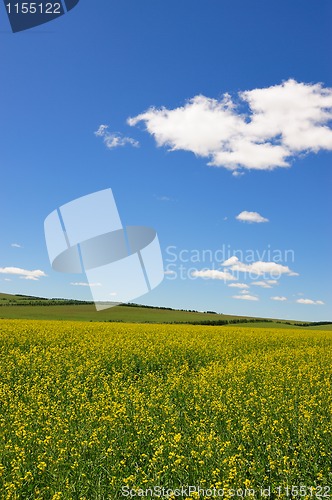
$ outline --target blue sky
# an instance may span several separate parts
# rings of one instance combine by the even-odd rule
[[[77,7],[61,18],[25,32],[12,34],[4,8],[0,8],[1,106],[1,136],[0,159],[2,170],[1,192],[0,291],[51,297],[90,298],[88,288],[69,284],[84,281],[84,276],[60,274],[51,269],[45,245],[43,223],[47,215],[62,204],[89,193],[111,187],[124,224],[153,226],[158,232],[165,263],[175,274],[167,274],[159,287],[137,301],[148,304],[237,314],[309,320],[331,320],[331,125],[331,89],[332,85],[330,24],[332,11],[330,1],[322,0],[318,5],[308,0],[270,2],[254,0],[216,1],[109,1],[89,2],[81,0]],[[276,282],[265,273],[252,280],[243,269],[254,262],[273,262],[267,258],[267,250],[284,256],[282,275]],[[44,272],[47,276],[34,280],[8,272],[8,268]],[[225,122],[226,134],[234,127],[225,147],[220,147],[220,135],[211,146],[212,137]],[[224,260],[212,262],[202,256],[227,248]],[[226,281],[212,271],[235,274],[237,279]],[[253,212],[248,217],[255,221],[260,214],[267,222],[247,222],[242,212]],[[226,262],[235,250],[241,258],[231,265]],[[101,125],[107,125],[103,136],[95,136]],[[250,250],[255,253],[254,261],[245,260]],[[179,275],[180,264],[185,268],[183,280]],[[307,111],[310,127],[303,128]],[[278,98],[282,104],[289,102],[279,113]],[[180,255],[190,257],[188,262],[180,262]],[[243,288],[227,286],[236,283],[247,285]],[[194,254],[199,256],[199,262],[190,262]],[[127,119],[140,116],[130,124]],[[268,136],[270,124],[275,129]],[[262,143],[268,148],[261,153]]]

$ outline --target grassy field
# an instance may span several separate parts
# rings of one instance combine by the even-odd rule
[[[121,306],[117,306],[97,313],[94,305],[60,305],[54,306],[50,305],[46,306],[22,306],[19,305],[15,306],[0,306],[0,318],[11,318],[55,320],[88,321],[101,322],[101,321],[146,322],[162,323],[165,322],[181,322],[201,320],[214,320],[220,318],[224,319],[231,318],[228,316],[199,313],[194,313],[182,311],[169,311],[159,309]]]
[[[4,294],[0,294],[0,319],[33,319],[56,320],[91,321],[95,321],[152,322],[156,323],[173,322],[202,321],[223,319],[234,319],[241,318],[241,316],[235,316],[184,311],[153,308],[125,306],[127,305],[116,306],[106,310],[97,312],[95,308],[94,304],[66,304],[66,301],[59,301],[59,305],[52,305],[50,300]]]
[[[321,488],[332,483],[331,463],[332,353],[332,332],[315,330],[192,326],[188,325],[157,325],[1,320],[0,325],[0,438],[1,442],[0,489],[3,498],[53,500],[66,499],[121,499],[126,487],[137,491],[158,485],[174,489],[180,485],[224,489],[224,498],[230,498],[230,488],[257,489],[261,487],[281,488],[280,498],[287,498],[285,486],[294,485],[309,488],[307,498],[326,491]],[[193,494],[190,498],[209,498],[208,494]]]
[[[299,322],[294,321],[290,321],[290,325],[286,324],[283,320],[268,320],[271,322],[253,323],[246,323],[249,319],[255,320],[258,318],[250,318],[243,316],[186,311],[148,307],[134,307],[126,305],[117,306],[103,311],[97,312],[94,305],[85,303],[81,304],[63,300],[51,301],[53,300],[3,294],[0,293],[0,319],[24,319],[78,321],[105,322],[103,321],[118,322],[143,323],[179,323],[215,321],[229,321],[244,320],[243,326],[250,327],[278,327],[289,328],[295,326]],[[324,325],[323,329],[332,329],[332,325]]]

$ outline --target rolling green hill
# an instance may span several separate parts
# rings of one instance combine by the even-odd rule
[[[0,293],[0,319],[23,319],[56,320],[71,320],[101,322],[156,323],[182,323],[213,324],[238,323],[244,326],[267,327],[281,327],[310,326],[297,321],[289,321],[264,318],[256,318],[219,314],[208,312],[186,311],[167,308],[161,308],[132,304],[116,306],[112,308],[97,312],[93,303],[61,299],[49,299],[37,297],[4,294]],[[332,329],[332,324],[314,327],[317,328]]]
[[[205,313],[193,311],[185,311],[172,309],[133,305],[121,305],[98,312],[96,310],[93,302],[83,302],[71,300],[57,299],[48,299],[35,297],[16,295],[0,294],[0,318],[43,319],[93,321],[112,321],[135,322],[168,323],[176,322],[177,323],[195,321],[213,321],[222,320],[245,319],[240,316],[233,316],[211,313]]]

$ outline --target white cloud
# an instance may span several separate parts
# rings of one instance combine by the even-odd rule
[[[230,266],[237,263],[238,262],[238,258],[235,256],[233,256],[231,257],[225,261],[224,261],[222,265],[226,267],[229,266]]]
[[[98,130],[94,132],[97,137],[102,137],[106,134],[108,129],[108,125],[103,125],[103,124],[99,126]]]
[[[79,286],[94,287],[98,287],[103,285],[100,283],[94,283],[78,282],[71,282],[70,285],[75,286]]]
[[[139,147],[139,142],[129,137],[122,136],[122,134],[116,132],[112,133],[108,131],[108,125],[100,125],[99,129],[94,133],[98,137],[102,137],[105,145],[108,149],[113,149],[119,147],[125,146],[126,145],[130,145],[134,147]]]
[[[48,276],[43,272],[45,271],[37,270],[27,270],[19,268],[13,267],[6,267],[4,268],[0,268],[0,274],[16,275],[23,279],[32,280],[37,281],[39,278]]]
[[[315,305],[324,305],[324,302],[320,300],[315,300],[317,301],[310,299],[299,299],[295,301],[300,304]]]
[[[192,276],[194,277],[198,277],[208,279],[215,279],[227,281],[236,280],[234,276],[230,274],[226,271],[226,272],[215,270],[207,270],[197,271],[197,270],[192,272]]]
[[[244,295],[240,295],[232,296],[233,299],[244,300],[253,301],[257,301],[259,300],[258,297],[248,294],[242,294]]]
[[[269,284],[278,284],[278,280],[267,280],[266,282]]]
[[[280,84],[270,87],[240,92],[234,99],[227,93],[219,100],[200,95],[195,96],[182,106],[174,109],[160,108],[151,108],[139,115],[128,119],[129,125],[134,126],[141,122],[145,124],[147,130],[155,139],[158,146],[167,146],[171,151],[180,150],[189,151],[200,157],[207,158],[211,166],[224,167],[236,173],[240,169],[271,170],[278,167],[289,167],[292,158],[309,152],[315,153],[321,150],[332,150],[332,130],[328,127],[332,116],[332,89],[323,87],[320,83],[312,84],[299,82],[290,79]]]
[[[287,298],[283,296],[275,296],[270,298],[272,299],[270,300],[279,301],[287,301]]]
[[[21,248],[23,247],[19,244],[17,243],[13,243],[12,242],[11,247],[16,248]]]
[[[172,275],[176,274],[176,272],[172,270],[165,270],[164,273],[166,275]]]
[[[261,223],[268,222],[270,221],[266,218],[265,218],[258,213],[256,212],[242,211],[241,213],[236,216],[236,219],[243,222],[256,223]]]
[[[252,282],[251,285],[259,286],[263,288],[272,288],[272,286],[268,283],[266,282],[268,281],[255,281],[257,282]]]
[[[173,201],[172,198],[171,198],[167,196],[163,195],[161,196],[156,196],[156,199],[159,201],[165,201],[165,202],[169,201]]]
[[[233,283],[228,285],[230,287],[242,289],[249,289],[249,286],[247,284],[241,283]]]
[[[259,276],[266,275],[279,276],[283,274],[291,276],[297,276],[298,274],[293,271],[287,266],[282,265],[274,262],[269,262],[259,261],[247,264],[240,262],[236,256],[232,256],[231,258],[225,261],[222,265],[229,267],[230,271],[241,272],[246,272],[255,275]]]

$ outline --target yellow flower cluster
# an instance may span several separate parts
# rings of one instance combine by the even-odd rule
[[[0,320],[0,499],[121,499],[121,488],[126,486],[134,490],[151,488],[157,485],[175,489],[182,485],[198,485],[202,488],[258,488],[265,485],[276,487],[292,484],[317,487],[331,483],[332,401],[331,331],[171,325],[158,325]]]

